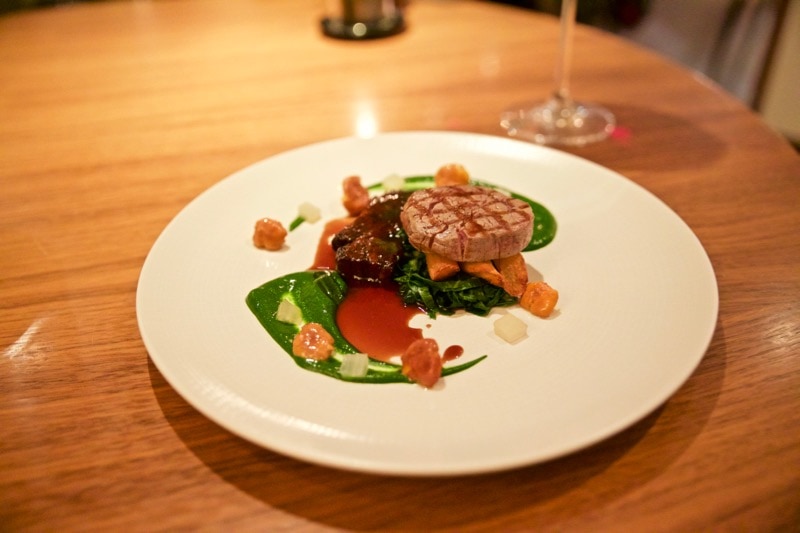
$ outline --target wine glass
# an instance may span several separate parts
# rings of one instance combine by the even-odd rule
[[[605,139],[613,130],[616,122],[613,114],[602,106],[574,101],[570,94],[569,83],[573,38],[576,16],[577,0],[562,0],[560,20],[560,33],[559,52],[555,72],[555,90],[551,98],[545,101],[507,110],[501,116],[501,125],[510,136],[547,145],[580,146]]]

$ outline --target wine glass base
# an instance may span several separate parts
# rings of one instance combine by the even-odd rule
[[[616,122],[614,115],[605,108],[592,104],[567,102],[554,98],[544,103],[508,110],[501,115],[501,125],[509,136],[545,145],[581,146],[608,138],[614,129]]]

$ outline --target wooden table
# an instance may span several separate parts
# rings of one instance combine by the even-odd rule
[[[545,96],[550,91],[558,27],[554,19],[510,7],[472,1],[420,0],[410,5],[408,32],[384,41],[346,42],[323,38],[318,25],[319,5],[315,0],[174,0],[78,4],[0,17],[0,482],[0,530],[329,530],[790,531],[800,522],[800,157],[753,113],[707,80],[619,39],[585,27],[578,30],[572,90],[581,98],[602,102],[616,113],[621,124],[612,140],[570,151],[624,174],[662,198],[692,227],[706,248],[718,277],[721,302],[716,334],[697,371],[664,406],[623,433],[565,458],[513,471],[453,479],[405,479],[344,472],[294,461],[251,444],[218,427],[185,402],[168,384],[148,358],[138,330],[134,305],[138,274],[149,249],[165,225],[192,198],[233,171],[271,155],[320,140],[359,134],[359,113],[371,112],[376,130],[454,130],[503,135],[496,118],[511,103]]]

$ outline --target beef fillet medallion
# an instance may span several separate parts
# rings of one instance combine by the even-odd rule
[[[533,214],[529,204],[490,188],[471,185],[458,185],[437,187],[415,191],[407,200],[400,215],[401,222],[411,244],[420,251],[439,255],[456,262],[483,262],[512,256],[517,254],[527,246],[533,234]]]

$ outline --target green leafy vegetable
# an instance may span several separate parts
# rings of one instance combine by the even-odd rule
[[[449,315],[460,309],[479,316],[485,316],[495,307],[504,307],[516,304],[518,300],[499,287],[493,285],[479,278],[463,273],[442,281],[432,281],[429,276],[424,254],[409,247],[400,266],[401,274],[394,279],[399,286],[399,292],[406,305],[421,305],[432,319],[438,314]]]

